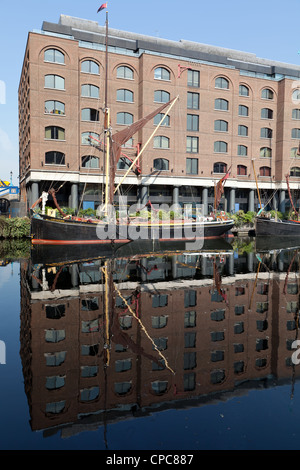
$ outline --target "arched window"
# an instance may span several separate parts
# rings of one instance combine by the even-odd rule
[[[248,150],[247,146],[242,145],[238,145],[238,153],[237,151],[238,156],[247,156],[248,152]]]
[[[248,97],[249,95],[249,88],[247,86],[243,85],[239,85],[239,96],[244,96]]]
[[[262,90],[261,94],[261,98],[264,99],[273,100],[274,96],[274,94],[272,90],[268,88],[266,88]]]
[[[121,157],[118,162],[117,167],[117,169],[122,170],[128,170],[130,167],[132,163],[127,157],[121,156]]]
[[[157,136],[155,137],[154,138],[154,148],[167,149],[168,149],[170,144],[169,142],[169,138],[165,136]]]
[[[272,129],[268,128],[261,128],[261,130],[260,137],[263,138],[272,138],[273,133]]]
[[[95,109],[91,108],[83,108],[81,112],[81,117],[82,121],[99,121],[99,111]]]
[[[243,165],[237,165],[237,175],[242,176],[246,176],[247,174],[247,167]]]
[[[245,116],[246,118],[249,114],[249,108],[247,106],[243,105],[239,105],[238,111],[238,115],[241,116]]]
[[[56,75],[51,74],[45,76],[45,88],[50,88],[60,90],[64,90],[65,88],[65,80],[63,77]]]
[[[292,100],[294,104],[299,104],[300,100],[300,89],[295,89],[292,94]]]
[[[45,162],[46,164],[61,165],[65,165],[65,154],[55,151],[50,151],[45,153]]]
[[[228,132],[228,122],[223,120],[215,120],[214,125],[214,129],[215,131],[224,132]]]
[[[299,148],[297,147],[293,147],[292,149],[291,147],[290,153],[290,157],[293,158],[299,158],[300,156],[298,152],[299,152]]]
[[[166,92],[168,91],[160,90],[156,90],[154,93],[154,101],[156,102],[163,103],[167,103],[170,99],[170,93]]]
[[[169,161],[167,159],[159,158],[158,159],[154,159],[153,163],[154,169],[159,170],[169,170]]]
[[[263,158],[271,158],[272,156],[272,149],[268,147],[264,147],[260,148],[260,157]]]
[[[229,89],[229,82],[226,78],[222,77],[217,77],[215,81],[215,88]]]
[[[92,132],[83,132],[81,135],[81,143],[82,145],[86,145],[99,146],[100,144],[100,135],[96,133]]]
[[[85,168],[99,168],[99,158],[91,155],[87,155],[89,156],[83,156],[82,159],[82,167]]]
[[[65,140],[65,129],[62,128],[57,126],[49,126],[45,128],[45,139],[58,140]]]
[[[133,115],[130,113],[124,112],[120,112],[118,113],[117,114],[117,124],[122,125],[131,125],[133,122]]]
[[[222,162],[216,162],[215,164],[214,162],[213,171],[215,173],[226,173],[227,171],[227,164],[226,164]]]
[[[295,177],[300,177],[300,168],[298,167],[294,167],[290,169],[290,176]]]
[[[166,68],[162,67],[159,67],[155,69],[154,74],[154,78],[160,80],[170,80],[170,73]]]
[[[248,136],[248,127],[243,125],[239,125],[238,128],[238,135],[241,136]]]
[[[293,109],[292,112],[292,119],[299,120],[300,120],[300,109]]]
[[[120,89],[118,90],[117,91],[117,101],[132,103],[133,101],[133,92],[127,89]]]
[[[99,74],[100,70],[100,68],[98,64],[95,61],[91,60],[84,60],[81,64],[81,72],[93,74]]]
[[[168,115],[165,116],[166,115],[163,113],[158,113],[154,118],[154,125],[156,125],[156,126],[160,123],[164,116],[166,117],[165,118],[163,122],[162,122],[161,126],[165,126],[169,127],[170,125],[170,116]]]
[[[268,108],[263,108],[261,111],[261,119],[273,119],[273,110],[272,110]]]
[[[229,107],[229,104],[227,100],[220,98],[219,98],[215,100],[215,110],[217,110],[228,111]]]
[[[47,49],[44,53],[44,61],[46,62],[50,62],[54,63],[63,64],[65,63],[65,57],[63,53],[57,49],[51,48],[52,49]]]
[[[267,166],[262,166],[262,168],[261,166],[259,170],[260,172],[260,176],[266,176],[270,177],[271,175],[271,168]]]
[[[293,128],[291,132],[291,137],[295,139],[299,139],[300,137],[300,129],[298,128]]]
[[[45,102],[45,113],[48,114],[65,115],[65,104],[59,101],[51,100]]]
[[[134,73],[132,69],[130,67],[126,66],[119,66],[117,69],[117,78],[130,79],[132,80],[134,77]]]
[[[81,88],[81,96],[84,97],[95,98],[99,98],[99,87],[96,86],[91,84],[83,84]]]
[[[222,141],[217,141],[215,142],[214,143],[214,152],[219,153],[227,153],[228,149],[228,144],[226,142]]]

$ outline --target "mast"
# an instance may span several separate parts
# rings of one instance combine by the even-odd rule
[[[113,183],[110,179],[111,168],[110,161],[110,111],[108,107],[108,11],[106,11],[106,36],[105,43],[106,41],[105,64],[105,92],[104,115],[104,132],[105,136],[104,143],[105,170],[105,204],[104,208],[105,216],[106,218],[108,215],[108,205],[112,203],[110,191],[110,187]]]
[[[252,158],[252,163],[254,174],[255,179],[256,183],[257,190],[258,196],[260,207],[260,209],[257,215],[259,215],[261,211],[262,213],[263,208],[261,202],[260,193],[259,191],[257,178],[255,169],[254,165],[254,161]]]

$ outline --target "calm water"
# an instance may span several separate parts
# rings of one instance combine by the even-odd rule
[[[259,247],[254,240],[233,239],[228,243],[211,244],[196,252],[184,251],[180,246],[154,247],[128,247],[118,250],[112,256],[95,259],[95,253],[30,251],[28,246],[1,245],[3,264],[0,268],[1,329],[0,375],[1,379],[0,402],[0,449],[50,450],[55,449],[140,450],[281,449],[298,449],[300,436],[300,366],[292,363],[292,342],[298,338],[299,252],[297,248],[280,246]]]

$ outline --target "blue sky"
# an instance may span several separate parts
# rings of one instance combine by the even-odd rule
[[[299,0],[254,0],[247,2],[239,0],[216,0],[208,2],[201,0],[108,0],[109,22],[110,27],[177,41],[182,39],[254,53],[259,57],[294,64],[300,65],[300,38],[298,32]],[[17,92],[28,32],[34,29],[40,29],[43,21],[58,22],[60,14],[89,19],[104,25],[105,13],[96,14],[98,7],[106,0],[85,0],[81,2],[77,0],[16,0],[11,3],[2,0],[0,14],[1,21],[0,36],[1,40],[0,57],[0,179],[10,180],[10,172],[13,171],[13,183],[18,185],[18,105]],[[5,85],[5,101],[3,92]]]

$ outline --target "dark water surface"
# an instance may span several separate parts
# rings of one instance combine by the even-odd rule
[[[0,269],[0,338],[1,344],[0,363],[0,449],[5,450],[159,450],[298,449],[300,437],[300,365],[295,364],[293,342],[298,339],[299,285],[299,249],[291,246],[260,247],[255,240],[232,239],[228,242],[209,244],[199,251],[187,252],[179,246],[149,247],[128,247],[107,258],[65,249],[60,252],[31,251],[25,243],[21,248],[2,246],[3,265]]]

